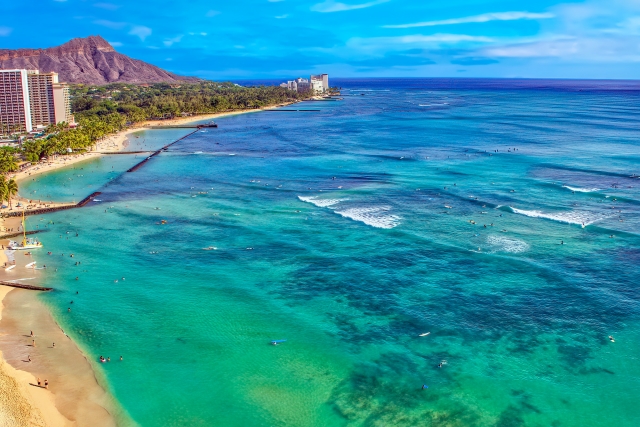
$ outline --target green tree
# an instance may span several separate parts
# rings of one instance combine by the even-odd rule
[[[0,175],[0,204],[4,203],[4,201],[9,199],[8,192],[8,184],[5,176],[4,175]]]
[[[10,204],[10,209],[12,209],[12,198],[18,194],[19,188],[17,183],[15,179],[10,179],[6,184],[6,195]]]

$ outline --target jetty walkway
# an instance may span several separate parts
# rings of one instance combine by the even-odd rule
[[[40,229],[36,230],[28,231],[25,233],[21,232],[23,231],[10,233],[11,234],[0,235],[0,240],[5,239],[9,239],[15,237],[23,236],[23,234],[30,235],[36,234],[50,231],[47,229]]]
[[[24,210],[24,215],[27,216],[37,215],[50,213],[54,212],[82,207],[86,205],[96,197],[102,193],[100,192],[95,192],[83,199],[77,204],[71,204],[49,208],[45,208],[29,210]],[[23,216],[23,211],[13,211],[15,212],[3,213],[2,216],[6,218],[11,217]]]
[[[12,282],[4,281],[0,281],[0,285],[30,290],[41,291],[51,291],[54,289],[53,288],[28,285]]]
[[[168,144],[156,151],[151,154],[146,158],[126,171],[127,172],[134,172],[144,165],[147,162],[154,157],[162,152],[167,150],[170,146],[192,135],[197,132],[201,128],[197,128],[196,130],[176,140],[169,144]]]
[[[189,124],[181,125],[165,125],[151,126],[148,128],[153,129],[195,129],[212,128],[216,128],[219,126],[215,123],[209,123],[210,124],[187,125]]]
[[[318,109],[271,109],[267,110],[262,110],[265,112],[319,112],[322,110]]]

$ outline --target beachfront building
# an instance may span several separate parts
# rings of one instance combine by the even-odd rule
[[[0,70],[0,133],[5,134],[17,132],[30,132],[36,128],[43,128],[49,125],[64,122],[74,125],[74,119],[71,113],[69,90],[67,85],[59,83],[57,73],[41,73],[37,70]]]
[[[310,81],[311,89],[318,93],[323,93],[329,91],[329,87],[328,74],[322,74],[320,75],[310,75]]]
[[[27,70],[0,70],[0,134],[6,135],[21,132],[28,132],[32,130],[31,112],[30,109],[28,87]]]
[[[302,92],[306,91],[310,89],[316,93],[326,93],[329,89],[328,74],[322,74],[320,75],[314,75],[310,76],[310,79],[297,78],[297,79],[283,83],[279,86],[287,88],[295,91]]]
[[[71,113],[69,92],[69,88],[65,85],[58,82],[58,73],[41,73],[37,70],[29,70],[27,73],[29,98],[33,128],[44,127],[49,125],[64,122],[71,124],[73,123],[73,117]]]

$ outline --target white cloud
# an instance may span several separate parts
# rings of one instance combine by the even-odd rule
[[[489,13],[478,15],[452,19],[429,21],[408,24],[392,25],[385,25],[384,28],[406,28],[425,27],[445,25],[450,25],[470,23],[481,23],[493,21],[509,21],[526,19],[527,20],[548,19],[556,17],[553,13],[541,13],[519,12],[500,12],[496,13]]]
[[[198,33],[202,36],[206,36],[209,34],[205,32],[200,32],[202,33]]]
[[[12,28],[7,27],[3,26],[0,26],[0,36],[7,36],[12,32]]]
[[[173,38],[167,39],[166,38],[163,42],[164,45],[168,47],[172,46],[175,42],[176,43],[180,42],[183,37],[183,35],[180,35]]]
[[[552,38],[488,48],[478,51],[481,56],[503,58],[556,58],[560,60],[586,60],[592,62],[640,62],[640,37],[587,37],[560,36]]]
[[[121,29],[126,25],[128,25],[124,22],[117,22],[105,20],[98,20],[93,22],[95,24],[107,27],[113,29]]]
[[[484,36],[477,36],[461,34],[442,34],[424,35],[419,34],[394,37],[352,38],[347,43],[347,47],[361,51],[365,51],[383,53],[390,50],[405,50],[409,48],[424,47],[434,47],[434,45],[447,44],[452,44],[464,42],[488,43],[495,40]]]
[[[206,17],[213,17],[219,15],[221,12],[214,10],[210,10],[206,13]]]
[[[123,43],[119,42],[114,42],[110,41],[108,42],[111,46],[115,47],[119,47],[123,45]]]
[[[145,26],[135,26],[130,30],[129,35],[134,35],[139,37],[141,41],[144,41],[148,36],[152,34],[152,30],[149,28]]]
[[[121,6],[110,3],[96,3],[92,6],[99,8],[110,10],[116,10],[120,8]]]
[[[337,2],[334,0],[326,0],[313,6],[312,6],[311,10],[317,12],[326,13],[362,9],[388,2],[389,0],[376,0],[365,3],[357,4],[348,4]]]
[[[285,14],[281,15],[275,16],[276,19],[284,19],[289,17],[289,15],[288,14]]]

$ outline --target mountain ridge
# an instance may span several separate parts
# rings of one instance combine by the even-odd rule
[[[193,77],[178,76],[153,65],[140,60],[134,59],[116,51],[105,39],[98,35],[84,38],[75,38],[59,46],[47,48],[25,49],[0,49],[0,69],[37,69],[43,72],[58,72],[60,82],[100,85],[119,82],[126,83],[139,83],[178,82],[198,80]]]

